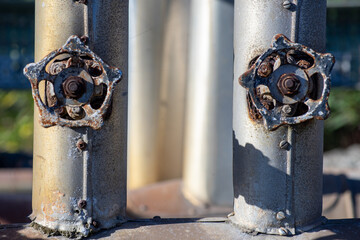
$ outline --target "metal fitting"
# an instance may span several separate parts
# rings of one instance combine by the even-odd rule
[[[279,211],[276,215],[276,219],[280,221],[286,218],[285,213],[281,211]]]
[[[62,62],[55,62],[53,63],[52,63],[49,69],[49,73],[52,75],[56,75],[66,68],[66,63]]]
[[[299,60],[297,63],[297,64],[300,68],[307,69],[309,68],[311,64],[309,64],[311,63],[305,60]]]
[[[287,0],[283,2],[283,7],[286,9],[290,9],[292,5],[293,4],[289,1]]]
[[[78,203],[78,207],[82,209],[84,209],[85,208],[87,204],[86,200],[79,200]]]
[[[85,113],[82,107],[80,106],[66,106],[67,112],[70,117],[74,119],[82,119],[84,117]]]
[[[272,73],[273,69],[273,67],[271,63],[269,62],[266,62],[262,63],[259,67],[258,71],[258,75],[261,77],[267,77]]]
[[[98,228],[99,227],[99,223],[97,221],[93,220],[92,223],[93,227]]]
[[[66,113],[66,108],[65,107],[62,107],[55,109],[55,112],[60,116],[64,116]]]
[[[279,145],[280,148],[283,149],[288,149],[290,145],[289,142],[285,141],[287,140],[282,140]]]
[[[296,76],[295,74],[291,73],[287,74],[284,74],[281,76],[280,77],[277,84],[278,88],[283,95],[293,95],[297,93],[301,84],[299,80]]]
[[[80,40],[86,45],[87,45],[89,41],[89,37],[84,35],[80,37]]]
[[[293,112],[293,108],[292,110],[291,106],[287,105],[283,105],[285,106],[282,106],[281,110],[283,114],[287,116],[291,116]]]
[[[87,143],[81,139],[79,140],[78,141],[76,145],[78,149],[82,151],[85,150],[85,149],[87,145]]]
[[[282,227],[280,228],[279,229],[279,235],[283,236],[288,235],[288,230],[286,228]]]
[[[94,63],[90,66],[89,71],[90,75],[94,77],[97,77],[101,75],[103,71],[100,65],[96,63]]]
[[[86,88],[84,80],[80,77],[76,76],[70,76],[62,83],[64,95],[68,98],[79,99],[84,93]]]

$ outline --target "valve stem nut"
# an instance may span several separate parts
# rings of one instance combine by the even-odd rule
[[[67,98],[78,99],[84,94],[85,90],[85,84],[84,80],[80,77],[76,76],[71,76],[67,78],[62,84],[64,94]]]
[[[282,75],[281,75],[278,81],[277,86],[280,92],[284,95],[292,95],[297,94],[301,84],[299,80],[294,73],[286,73]]]

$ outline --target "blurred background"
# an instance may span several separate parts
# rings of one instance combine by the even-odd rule
[[[327,35],[327,51],[335,55],[336,63],[332,73],[332,88],[329,101],[331,110],[331,117],[325,121],[324,156],[325,179],[324,190],[324,214],[330,218],[359,217],[360,209],[357,205],[360,201],[359,195],[360,189],[360,121],[360,0],[328,0]],[[33,102],[28,81],[22,74],[22,70],[26,64],[33,61],[34,49],[34,0],[0,0],[0,129],[0,223],[29,222],[26,216],[31,213],[31,200],[33,125]],[[180,176],[167,176],[165,180]]]

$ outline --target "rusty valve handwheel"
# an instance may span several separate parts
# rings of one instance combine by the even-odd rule
[[[335,61],[334,57],[330,54],[320,54],[309,48],[297,43],[293,43],[283,35],[278,34],[273,39],[271,48],[257,58],[248,71],[239,77],[239,82],[243,87],[247,89],[247,98],[250,116],[255,120],[263,120],[265,127],[269,130],[273,130],[282,125],[289,124],[297,124],[313,118],[318,119],[326,119],[329,114],[328,99],[330,88],[330,73]]]
[[[94,129],[101,129],[110,104],[115,85],[121,80],[122,73],[119,69],[110,67],[105,63],[95,54],[76,36],[71,36],[63,47],[57,50],[52,52],[37,63],[30,63],[24,69],[24,74],[30,80],[34,100],[39,110],[41,126],[48,127],[55,125],[70,127],[91,127]]]

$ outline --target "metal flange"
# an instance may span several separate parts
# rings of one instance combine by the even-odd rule
[[[263,119],[264,126],[269,130],[274,130],[282,125],[289,124],[297,124],[314,118],[323,120],[327,118],[330,112],[328,104],[328,100],[330,88],[330,73],[335,62],[334,57],[330,54],[324,54],[318,53],[311,49],[298,43],[292,42],[283,35],[279,34],[274,36],[271,46],[268,50],[257,58],[251,66],[248,71],[239,77],[239,82],[247,91],[249,112],[252,119],[257,120]]]
[[[121,80],[122,73],[119,69],[108,66],[103,60],[94,53],[82,42],[78,36],[72,35],[61,48],[52,52],[37,63],[29,63],[24,69],[24,74],[30,81],[32,88],[32,94],[35,102],[39,110],[40,118],[40,122],[43,127],[49,127],[55,125],[69,127],[90,127],[94,129],[100,129],[104,123],[104,119],[107,115],[111,101],[115,85]]]

